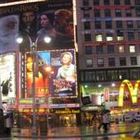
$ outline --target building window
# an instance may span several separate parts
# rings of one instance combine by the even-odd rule
[[[112,29],[112,21],[105,21],[105,28],[108,29]]]
[[[133,28],[133,21],[127,21],[127,28]]]
[[[137,28],[140,28],[140,20],[138,21],[137,22]]]
[[[84,11],[83,14],[84,18],[89,18],[90,17],[90,13],[86,11]]]
[[[93,0],[93,5],[100,5],[100,1],[98,0]]]
[[[113,34],[111,33],[107,33],[106,36],[106,41],[112,41],[113,39]]]
[[[95,21],[95,29],[101,29],[102,28],[101,25],[101,21]]]
[[[105,81],[106,79],[106,71],[96,71],[96,80],[99,81]]]
[[[116,21],[116,28],[123,28],[123,24],[122,21]]]
[[[125,0],[124,3],[126,5],[131,5],[131,0]]]
[[[135,4],[138,5],[140,5],[140,0],[135,0]]]
[[[101,34],[97,34],[96,36],[95,34],[96,41],[101,42],[99,41],[103,41],[103,36]]]
[[[107,70],[107,79],[110,80],[118,80],[118,71],[116,70]]]
[[[126,57],[120,57],[120,66],[126,66]]]
[[[86,67],[92,67],[93,65],[93,60],[89,58],[87,58],[86,61]]]
[[[111,10],[109,9],[105,9],[104,12],[104,16],[107,17],[111,17]]]
[[[103,46],[101,45],[97,45],[96,48],[96,54],[103,54]]]
[[[84,22],[84,28],[85,30],[89,30],[91,27],[90,26],[90,22],[86,21],[88,22]]]
[[[119,47],[118,45],[119,53],[124,53],[125,51],[125,47],[123,45],[120,45]]]
[[[85,46],[85,54],[92,54],[92,46]]]
[[[140,78],[140,70],[138,69],[130,69],[130,79],[133,80],[137,80],[138,78],[139,76]]]
[[[121,17],[122,15],[121,10],[115,10],[115,16],[117,17]]]
[[[134,40],[135,39],[134,32],[128,32],[128,40]]]
[[[90,71],[86,71],[85,74],[85,81],[95,81],[96,80],[95,73],[96,72]]]
[[[97,61],[97,66],[100,67],[104,67],[104,59],[102,58],[98,58]]]
[[[127,68],[126,70],[118,70],[119,78],[122,79],[129,79],[129,76]]]
[[[83,6],[89,6],[89,1],[87,0],[83,0]]]
[[[126,8],[125,13],[126,11],[126,17],[131,17],[132,15],[132,13],[130,9],[128,11]]]
[[[137,57],[130,57],[131,66],[132,65],[137,65]]]
[[[136,51],[136,46],[134,45],[129,45],[129,52],[131,53],[135,53]]]
[[[114,0],[114,5],[120,5],[120,0]]]
[[[110,54],[115,52],[114,47],[114,45],[108,45],[107,48],[107,52]]]
[[[119,41],[124,40],[124,36],[123,32],[118,31],[117,34],[117,40]]]
[[[110,5],[110,0],[104,0],[104,5]]]
[[[110,57],[109,59],[108,57],[108,65],[112,67],[113,66],[115,66],[115,58],[114,57]]]
[[[94,16],[96,17],[100,17],[101,15],[100,10],[96,9],[94,11]]]
[[[91,35],[92,34],[88,33],[84,35],[85,39],[85,41],[91,41]]]

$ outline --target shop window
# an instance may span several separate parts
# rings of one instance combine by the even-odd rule
[[[121,77],[121,79],[129,79],[129,73],[127,69],[123,70],[118,70],[119,77],[120,75]]]
[[[137,80],[138,78],[139,76],[140,78],[140,70],[138,69],[130,69],[130,79],[133,80]]]
[[[107,70],[107,79],[110,80],[118,80],[118,71],[116,70]]]
[[[93,71],[86,71],[85,74],[85,80],[86,82],[91,81],[95,81],[95,72]]]
[[[96,71],[96,80],[99,81],[105,81],[106,79],[106,71]]]

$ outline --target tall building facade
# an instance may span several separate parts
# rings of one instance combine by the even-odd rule
[[[113,110],[115,107],[118,111],[120,106],[124,112],[126,108],[130,110],[135,106],[139,106],[137,102],[134,103],[130,100],[133,100],[133,95],[134,89],[138,89],[138,93],[136,93],[137,99],[139,99],[139,90],[135,83],[139,80],[140,74],[140,18],[140,0],[80,0],[76,1],[77,7],[77,39],[79,50],[79,68],[80,86],[80,90],[82,98],[86,97],[90,97],[92,105],[100,105],[104,104],[106,108]],[[118,104],[119,100],[122,104],[121,105]],[[123,90],[123,93],[120,91]],[[132,90],[130,89],[132,86]],[[122,94],[123,96],[119,95]]]

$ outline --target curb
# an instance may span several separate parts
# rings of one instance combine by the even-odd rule
[[[45,138],[43,139],[48,138],[73,138],[78,137],[76,138],[81,137],[101,137],[115,135],[127,134],[131,134],[135,131],[124,131],[126,132],[122,132],[110,133],[99,134],[95,134],[81,135],[74,135],[60,136],[27,136],[23,135],[25,136],[21,135],[14,135],[11,137],[22,138]]]

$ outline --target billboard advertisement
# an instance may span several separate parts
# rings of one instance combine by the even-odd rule
[[[77,94],[77,84],[76,65],[76,57],[75,50],[73,49],[66,49],[64,50],[59,50],[41,51],[37,52],[36,63],[36,71],[34,71],[36,76],[35,83],[35,85],[36,97],[40,97],[53,96],[53,97],[76,96]],[[32,95],[32,88],[33,74],[33,70],[32,65],[33,67],[32,55],[28,53],[27,52],[26,58],[26,62],[27,80],[27,93],[26,97],[31,97]]]
[[[15,93],[16,95],[15,82],[15,54],[11,53],[8,54],[0,55],[0,85],[1,85],[0,89],[2,94],[1,93],[2,98],[2,102],[3,101],[10,103],[14,103],[16,97]]]
[[[69,48],[74,47],[74,43],[73,40],[74,36],[73,29],[73,21],[72,4],[72,0],[48,0],[45,2],[40,2],[18,5],[7,7],[1,8],[0,11],[0,29],[1,27],[0,34],[0,52],[4,53],[3,52],[19,50],[19,44],[18,46],[15,40],[18,35],[22,35],[24,38],[24,44],[20,45],[22,51],[23,50],[29,51],[30,49],[31,44],[30,40],[32,40],[34,43],[36,40],[38,47],[39,50],[50,49]],[[51,37],[52,41],[49,45],[46,45],[43,40],[45,36],[47,36]]]

